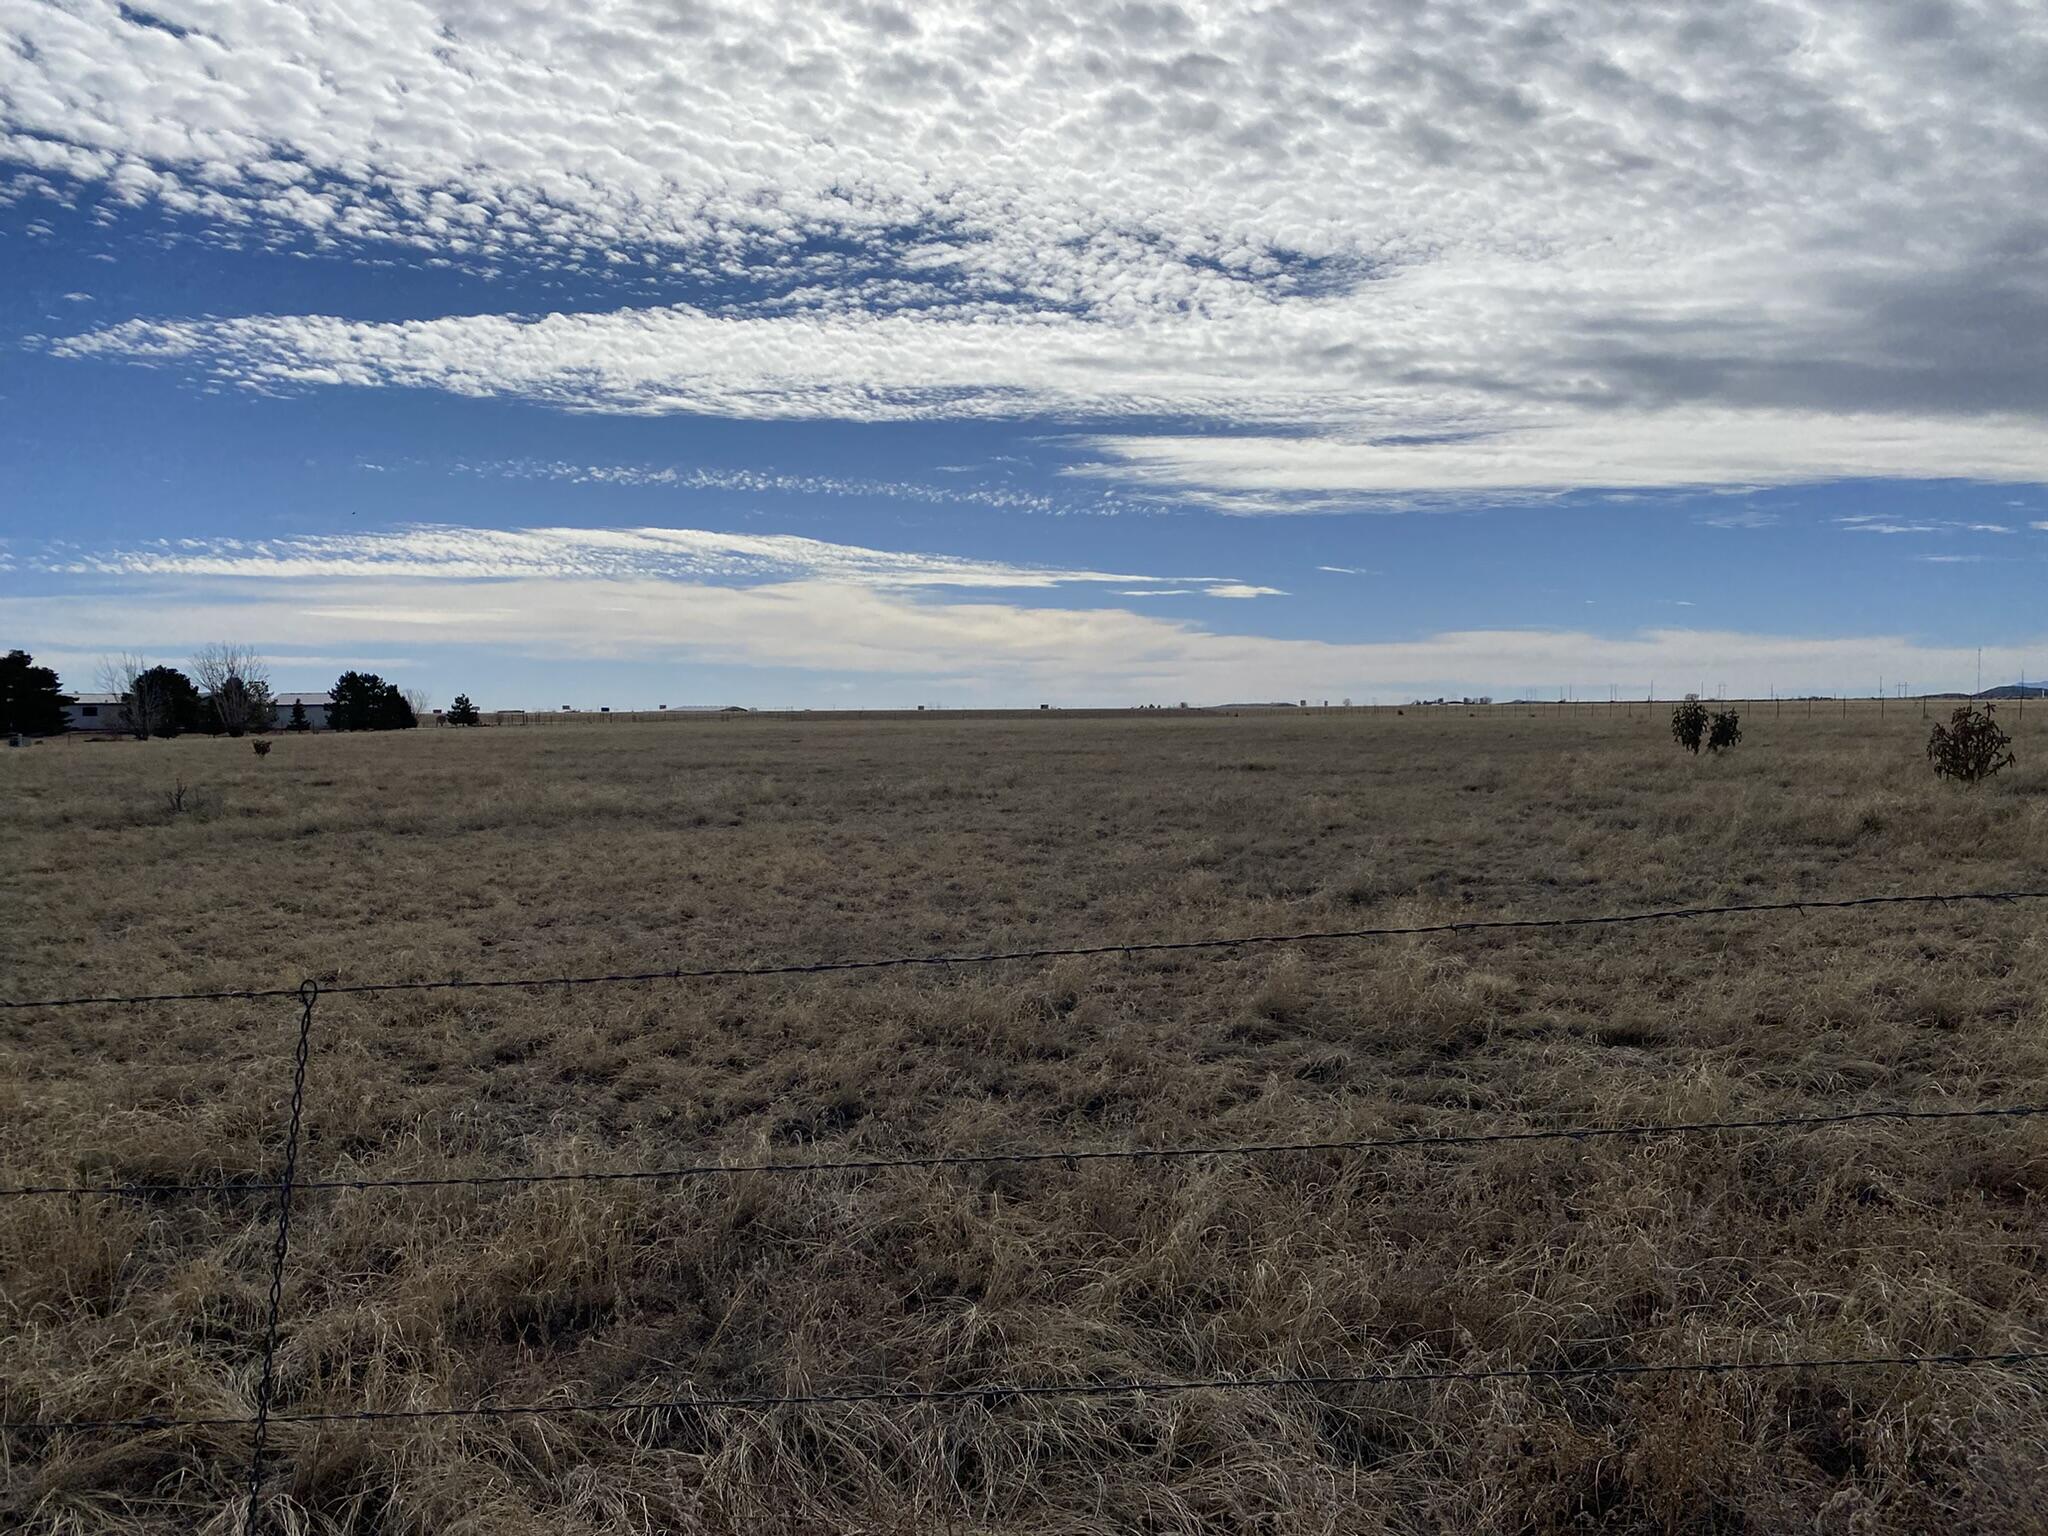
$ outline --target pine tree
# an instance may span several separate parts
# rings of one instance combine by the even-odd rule
[[[52,669],[33,666],[33,656],[22,650],[10,650],[0,662],[0,734],[55,735],[67,729],[69,723],[63,707],[69,700],[60,690],[57,674]]]
[[[417,716],[397,685],[385,682],[379,675],[350,671],[341,675],[330,694],[329,726],[337,730],[377,730],[410,729],[417,725]]]
[[[460,726],[474,726],[480,724],[480,712],[466,694],[457,694],[451,706],[444,717],[448,724]]]

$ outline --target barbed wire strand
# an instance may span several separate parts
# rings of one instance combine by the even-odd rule
[[[289,1122],[281,1176],[277,1184],[278,1214],[268,1293],[267,1317],[247,1479],[249,1493],[243,1536],[256,1536],[260,1523],[260,1499],[267,1429],[274,1390],[280,1307],[293,1211],[294,1180],[297,1167],[313,1013],[319,990],[316,982],[308,978],[299,989],[301,1011],[290,1099]]]
[[[1496,931],[1583,928],[1717,917],[1839,910],[1896,905],[1943,905],[1966,902],[2003,903],[2048,899],[2048,890],[2025,890],[1928,893],[1729,904],[1569,917],[1476,919],[1427,924],[1048,947],[974,953],[930,954],[749,966],[672,968],[603,974],[376,982],[324,985],[322,995],[360,995],[408,991],[536,988],[778,976],[909,967],[942,967],[1115,954],[1135,954]],[[106,1005],[136,1005],[225,1000],[258,1000],[297,996],[297,988],[247,988],[118,996],[84,996],[31,1000],[0,1000],[0,1010]]]
[[[761,1410],[802,1407],[975,1401],[991,1408],[1019,1400],[1072,1397],[1137,1396],[1206,1390],[1249,1391],[1469,1383],[1754,1374],[1842,1369],[1998,1367],[2017,1370],[2048,1364],[2048,1351],[1818,1357],[1757,1361],[1724,1360],[1372,1372],[1347,1371],[1062,1383],[1003,1383],[947,1388],[883,1388],[776,1395],[732,1395],[643,1400],[610,1399],[547,1403],[383,1410],[344,1410],[273,1414],[268,1422],[280,1425],[406,1422],[607,1413]],[[8,1433],[231,1428],[252,1424],[250,1417],[142,1417],[119,1419],[0,1422],[0,1430]]]
[[[1882,1108],[1757,1118],[1541,1128],[1502,1132],[1426,1133],[1383,1137],[1140,1148],[1058,1149],[883,1156],[829,1160],[699,1164],[662,1168],[366,1178],[334,1177],[296,1181],[296,1192],[678,1181],[697,1178],[1024,1164],[1076,1164],[1101,1161],[1185,1160],[1217,1156],[1250,1157],[1557,1141],[1578,1141],[1777,1129],[1812,1129],[1864,1122],[1916,1122],[2017,1119],[2048,1115],[2048,1105],[2017,1105],[1943,1109]],[[229,1181],[207,1183],[16,1186],[0,1189],[0,1198],[75,1196],[141,1197],[198,1194],[231,1195],[264,1193],[281,1188],[272,1181]]]

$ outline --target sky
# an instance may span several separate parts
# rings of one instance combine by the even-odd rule
[[[1925,692],[2036,678],[2048,666],[2048,13],[2035,1],[1388,0],[1356,6],[1036,0],[720,4],[705,0],[348,0],[21,0],[0,12],[0,633],[85,689],[113,651],[177,664],[210,640],[260,647],[280,689],[324,689],[345,666],[490,708],[1073,706],[1284,699]]]

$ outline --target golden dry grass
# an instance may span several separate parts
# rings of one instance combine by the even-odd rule
[[[676,724],[282,740],[264,761],[237,742],[54,744],[2,757],[0,989],[10,996],[633,969],[1924,889],[2048,885],[2048,709],[2027,722],[2018,769],[1974,792],[1931,779],[1917,709],[1774,719],[1766,705],[1731,760],[1683,757],[1654,716],[1528,714]],[[1416,1369],[2043,1347],[2048,1128],[2040,1120],[1239,1160],[755,1176],[682,1184],[312,1194],[301,1201],[284,1308],[279,1411],[1269,1372],[1327,1365]],[[446,1174],[908,1151],[1155,1145],[2048,1099],[2048,912],[1971,907],[729,982],[330,998],[317,1007],[305,1173]],[[1895,1371],[1533,1383],[278,1428],[269,1515],[291,1533],[1970,1531],[2041,1531],[2048,1422],[2039,1375]],[[257,1197],[15,1200],[0,1207],[0,1406],[8,1418],[250,1413],[272,1225]],[[296,1008],[275,1002],[0,1014],[0,1180],[222,1178],[276,1166]],[[50,1533],[235,1530],[246,1429],[7,1437],[0,1526]],[[199,809],[163,809],[181,777]]]

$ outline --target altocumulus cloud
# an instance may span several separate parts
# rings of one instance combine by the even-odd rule
[[[161,0],[146,14],[106,0],[17,8],[0,61],[0,155],[55,189],[166,209],[209,237],[602,276],[618,299],[601,313],[467,315],[376,325],[320,315],[135,318],[51,341],[59,353],[170,362],[254,388],[407,387],[538,400],[580,410],[856,419],[981,415],[1115,418],[1092,473],[1238,512],[1317,511],[1523,490],[1790,482],[1851,474],[2048,480],[2048,156],[2041,155],[2048,13],[2026,0],[1839,6],[1818,1],[1464,0],[1374,10],[1215,3],[1105,6],[1046,0],[674,8],[651,0],[518,9],[378,0]],[[1154,435],[1120,425],[1150,417],[1252,430]]]

